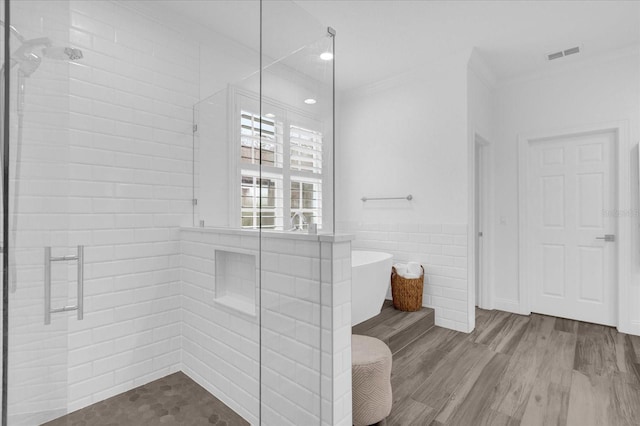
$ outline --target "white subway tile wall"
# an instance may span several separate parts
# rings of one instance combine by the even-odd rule
[[[347,241],[331,243],[323,242],[321,247],[322,275],[322,286],[323,332],[322,336],[323,364],[322,368],[323,376],[322,390],[323,404],[323,425],[352,426],[351,345],[351,240]]]
[[[9,349],[11,391],[8,396],[9,424],[39,424],[65,411],[68,391],[64,374],[59,373],[67,371],[67,331],[66,314],[58,314],[49,326],[44,324],[44,293],[43,289],[44,263],[44,246],[53,246],[58,248],[54,255],[67,254],[68,240],[66,231],[69,219],[65,217],[68,187],[67,182],[68,168],[66,164],[69,116],[68,112],[69,72],[67,63],[44,60],[30,77],[24,77],[24,101],[20,106],[23,122],[22,143],[18,146],[18,66],[10,70],[11,86],[7,91],[10,97],[10,130],[11,134],[10,195],[15,197],[9,205],[11,256],[10,276]],[[27,39],[40,37],[43,31],[58,45],[68,44],[69,8],[58,9],[60,2],[36,2],[19,2],[13,5],[14,17],[12,24],[18,28]],[[52,269],[52,303],[54,307],[63,306],[68,300],[67,269],[64,263]],[[20,150],[21,162],[16,162]]]
[[[259,413],[259,392],[262,385],[262,423],[268,425],[295,425],[318,424],[321,415],[323,424],[351,424],[350,303],[350,292],[335,292],[335,288],[350,288],[350,243],[321,243],[317,240],[293,240],[263,236],[262,249],[262,353],[262,382],[259,381],[260,331],[257,316],[245,315],[242,303],[235,310],[232,304],[215,302],[216,287],[224,284],[216,273],[216,255],[235,251],[244,255],[251,253],[258,255],[258,235],[248,236],[240,230],[235,235],[211,230],[183,229],[181,243],[182,256],[183,330],[183,371],[252,423],[257,424]],[[336,301],[336,294],[343,295]]]
[[[257,255],[258,239],[254,236],[179,231],[181,226],[192,226],[192,106],[198,101],[200,86],[200,45],[173,27],[131,9],[125,2],[72,0],[66,1],[44,0],[14,3],[14,22],[27,38],[50,36],[56,45],[80,48],[85,56],[74,63],[45,60],[27,84],[21,170],[16,182],[20,197],[16,212],[18,226],[16,259],[19,286],[12,298],[12,412],[18,414],[44,411],[43,418],[14,417],[16,424],[37,424],[61,414],[81,408],[181,369],[252,423],[257,423],[259,388],[259,330],[256,317],[216,302],[215,249]],[[263,423],[276,425],[317,423],[321,414],[324,424],[351,424],[350,346],[350,242],[335,244],[274,238],[263,240],[262,296],[263,310]],[[52,245],[55,256],[73,253],[76,245],[85,245],[85,318],[78,322],[75,312],[55,314],[49,327],[43,324],[43,247]],[[54,307],[75,304],[75,264],[54,264]],[[239,294],[249,300],[248,276],[234,274],[246,282]],[[12,134],[16,135],[17,114],[12,110]],[[323,262],[319,258],[321,246],[327,250]],[[46,378],[46,388],[35,378]]]
[[[394,262],[404,262],[415,261],[421,263],[425,270],[425,282],[423,298],[423,305],[435,309],[435,325],[469,333],[467,305],[468,296],[467,287],[467,224],[379,223],[341,222],[337,226],[338,231],[355,234],[357,238],[352,242],[353,248],[388,252],[394,255]]]
[[[181,369],[181,311],[178,226],[190,224],[191,204],[192,106],[198,99],[199,46],[171,27],[144,16],[118,2],[77,0],[68,2],[71,21],[70,44],[83,50],[84,58],[69,65],[69,223],[69,245],[85,244],[85,318],[82,322],[69,315],[69,410],[74,410]]]
[[[241,248],[250,252],[246,247],[252,245],[251,241],[245,244],[240,236],[185,230],[181,231],[182,300],[182,370],[193,379],[235,411],[253,424],[257,424],[259,407],[259,324],[256,316],[251,316],[224,305],[216,304],[216,251],[229,253]],[[258,256],[258,250],[254,249],[253,255]]]

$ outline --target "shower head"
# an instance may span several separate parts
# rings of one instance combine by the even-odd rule
[[[51,40],[47,38],[37,38],[23,41],[19,48],[13,53],[12,57],[19,66],[20,71],[27,77],[37,70],[42,61],[41,54],[35,52],[45,47],[51,46]]]
[[[14,26],[9,25],[9,29],[13,35],[20,43],[18,49],[13,53],[12,57],[13,61],[12,68],[17,64],[23,75],[27,77],[37,70],[41,63],[43,57],[59,60],[71,61],[83,59],[83,52],[79,49],[68,47],[54,47],[52,41],[48,38],[44,37],[27,40]],[[5,22],[0,19],[0,26],[6,26]]]
[[[13,58],[17,63],[22,73],[27,77],[37,70],[41,63],[43,57],[59,60],[71,61],[75,60],[82,59],[83,55],[81,50],[69,47],[55,47],[49,38],[37,38],[24,41],[20,47],[13,53]]]
[[[14,58],[19,66],[19,70],[27,77],[34,73],[40,65],[42,61],[41,57],[31,52],[26,54],[19,58]]]
[[[66,47],[46,47],[43,51],[44,56],[48,58],[59,60],[68,60],[72,61],[81,59],[83,58],[83,54],[81,50],[76,48]]]

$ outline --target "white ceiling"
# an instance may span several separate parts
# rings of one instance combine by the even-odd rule
[[[499,79],[510,78],[546,66],[554,65],[545,60],[545,54],[582,44],[585,56],[640,43],[640,2],[593,1],[332,1],[309,0],[296,2],[308,11],[337,29],[336,48],[340,86],[349,88],[373,82],[433,60],[475,46]]]
[[[310,17],[285,2],[274,0],[264,0],[263,15],[266,19],[264,33],[281,31],[282,38],[268,38],[267,46],[297,39],[300,29],[283,31],[292,20],[277,16],[284,12],[320,32],[327,25],[336,29],[336,85],[341,89],[349,89],[375,82],[421,65],[475,46],[499,79],[506,79],[555,65],[545,60],[545,54],[579,45],[584,49],[581,57],[597,55],[608,51],[640,44],[640,1],[465,1],[305,0],[295,1]],[[258,1],[188,1],[168,0],[163,2],[173,9],[242,43],[256,47],[258,14]]]

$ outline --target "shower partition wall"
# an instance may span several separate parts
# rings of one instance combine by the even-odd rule
[[[340,283],[345,259],[350,264],[348,244],[337,242],[334,238],[333,184],[334,180],[334,54],[335,32],[316,21],[301,8],[292,8],[283,2],[264,2],[262,14],[262,65],[260,92],[260,184],[262,188],[268,187],[273,197],[260,200],[260,222],[262,242],[261,293],[262,419],[265,424],[342,424],[342,401],[338,400],[343,390],[332,387],[347,375],[341,375],[344,359],[338,344],[334,361],[334,326],[339,327],[342,315],[340,292],[334,296],[334,278]],[[281,230],[290,243],[281,244],[270,235]],[[348,338],[350,345],[350,330],[339,328],[341,344]],[[286,276],[293,285],[283,285],[282,275]],[[350,395],[350,364],[349,360],[348,389]],[[276,270],[274,256],[279,259]],[[340,403],[334,405],[334,395]],[[334,310],[334,301],[340,305]]]
[[[8,298],[4,295],[8,295],[8,277],[5,273],[8,269],[8,232],[4,232],[8,227],[8,208],[8,172],[9,168],[4,159],[8,160],[9,148],[8,139],[9,131],[3,124],[8,122],[9,100],[4,89],[8,85],[8,74],[4,73],[4,69],[10,66],[9,56],[5,54],[11,31],[7,18],[9,15],[8,4],[3,1],[0,5],[0,18],[2,22],[0,50],[2,61],[2,72],[0,72],[0,112],[0,135],[2,142],[0,146],[0,173],[1,177],[0,182],[1,193],[0,210],[0,229],[2,233],[2,242],[0,246],[0,254],[2,258],[2,264],[0,271],[2,278],[2,302],[0,306],[0,312],[2,324],[0,334],[2,342],[2,350],[0,362],[2,369],[2,385],[0,391],[0,409],[2,424],[6,423],[5,414],[7,405],[6,376],[8,369],[8,358],[5,353],[8,348],[8,323],[5,318],[5,314],[8,310]]]
[[[9,271],[5,297],[9,298],[8,323],[9,389],[7,395],[8,424],[37,424],[66,413],[69,388],[68,378],[71,323],[64,312],[50,313],[75,306],[77,292],[70,283],[77,283],[72,278],[71,261],[54,262],[55,258],[75,252],[70,244],[69,186],[70,85],[70,63],[49,57],[45,53],[54,46],[69,46],[70,17],[67,9],[56,9],[57,2],[12,2],[11,16],[10,65],[2,70],[9,75],[11,84],[3,89],[10,102],[8,126],[10,133],[9,202],[5,211],[9,218],[8,235]],[[53,247],[49,261],[45,262],[45,247]],[[34,20],[36,16],[47,17],[40,21]]]
[[[350,424],[350,291],[350,242],[334,239],[333,189],[334,31],[320,25],[299,8],[287,2],[265,2],[262,9],[262,71],[228,85],[194,106],[194,229],[183,229],[183,248],[189,274],[183,281],[188,299],[185,311],[196,310],[203,300],[214,300],[214,311],[203,315],[209,326],[203,327],[201,317],[187,315],[184,320],[187,345],[185,367],[204,377],[214,370],[202,360],[214,356],[224,368],[216,371],[215,380],[205,386],[214,390],[221,377],[229,384],[225,402],[248,418],[270,425],[303,424]],[[242,346],[232,333],[215,337],[230,348],[227,354],[215,354],[213,347],[196,354],[198,330],[226,327],[224,321],[233,321],[242,333]],[[340,284],[338,297],[332,296],[335,283]],[[340,364],[334,367],[334,349]],[[333,337],[341,339],[339,345],[333,345]],[[225,313],[215,318],[215,311]]]
[[[8,366],[6,425],[36,425],[87,406],[182,369],[182,297],[179,226],[187,224],[191,213],[192,106],[199,98],[201,40],[195,32],[184,32],[190,25],[188,19],[141,1],[11,1],[11,22],[29,44],[33,51],[20,50],[25,43],[13,34],[11,40],[11,85],[5,93],[10,99],[10,248],[11,265],[6,295],[9,299],[7,356]],[[53,46],[68,46],[82,51],[84,58],[70,62],[48,57],[47,37]],[[24,72],[29,63],[40,64],[27,76]]]
[[[3,296],[9,310],[3,310],[4,344],[3,425],[37,425],[181,371],[253,425],[350,424],[350,240],[333,232],[334,34],[290,1],[200,2],[125,0],[4,0],[12,12],[1,19],[11,25],[4,71],[12,83],[3,90],[9,106],[1,111],[11,138],[4,139],[4,184],[5,246],[9,267],[3,273]],[[154,408],[143,415],[184,424],[200,421]],[[112,421],[128,422],[122,413]]]

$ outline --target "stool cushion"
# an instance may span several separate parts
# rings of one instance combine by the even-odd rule
[[[392,391],[390,379],[392,363],[392,354],[387,345],[378,339],[366,336],[352,335],[352,392],[353,426],[363,426],[378,423],[390,414],[392,403]]]

